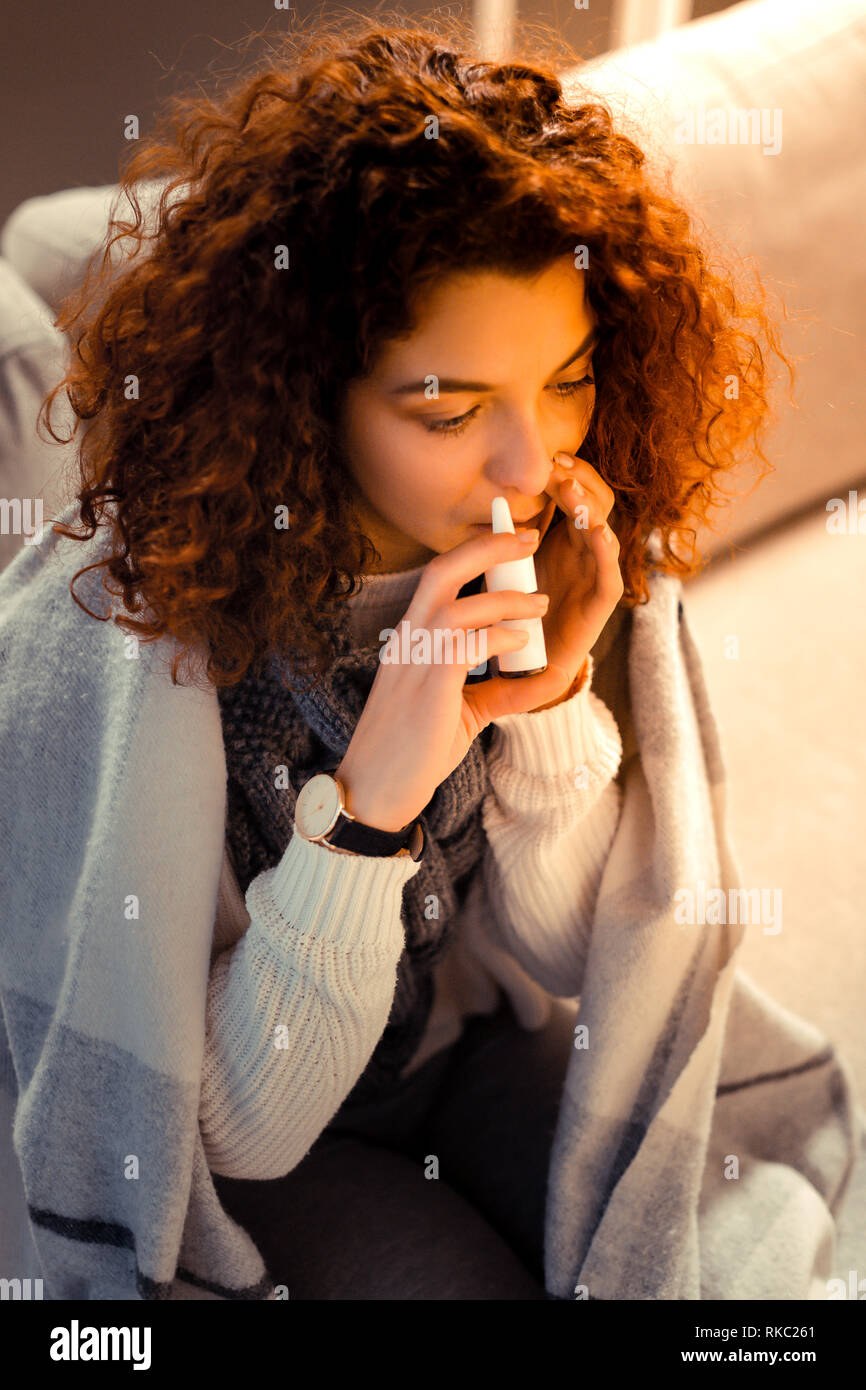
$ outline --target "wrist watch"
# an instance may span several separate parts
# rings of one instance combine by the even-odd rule
[[[373,828],[361,822],[347,811],[344,787],[336,777],[326,772],[315,775],[304,784],[297,797],[294,816],[295,827],[304,838],[338,852],[379,857],[411,857],[416,863],[422,858],[424,850],[424,834],[419,818],[395,832]]]

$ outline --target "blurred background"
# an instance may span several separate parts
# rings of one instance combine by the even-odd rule
[[[747,474],[728,485],[742,495],[698,537],[707,565],[687,586],[686,598],[727,760],[731,832],[746,887],[783,889],[783,928],[774,935],[749,927],[741,965],[780,1002],[825,1029],[849,1059],[863,1100],[866,1095],[866,853],[866,600],[866,472],[863,401],[866,272],[861,233],[866,209],[866,5],[848,0],[751,0],[730,6],[707,0],[488,0],[436,8],[408,0],[399,9],[371,7],[364,14],[425,20],[441,12],[471,15],[483,57],[506,57],[519,25],[549,24],[573,54],[560,64],[567,93],[578,83],[608,100],[625,128],[669,176],[720,254],[744,268],[755,267],[779,308],[781,344],[798,369],[792,400],[783,390],[764,447],[775,473],[753,491]],[[135,113],[143,135],[168,94],[243,68],[262,38],[340,10],[301,2],[286,12],[236,0],[151,1],[81,0],[74,7],[16,6],[4,16],[3,186],[0,190],[0,489],[4,500],[44,497],[47,516],[63,496],[58,449],[41,444],[33,430],[38,405],[61,371],[66,345],[52,325],[55,312],[103,236],[123,150],[123,117]],[[777,148],[745,136],[715,143],[677,138],[683,115],[717,108],[755,113],[778,125]],[[860,1182],[845,1231],[866,1231],[866,1198]],[[6,520],[0,538],[0,568],[23,543]],[[855,1248],[844,1233],[839,1266]]]
[[[102,185],[116,179],[123,116],[135,111],[145,131],[163,98],[216,72],[232,72],[244,63],[243,41],[254,34],[276,34],[337,12],[338,6],[298,0],[282,11],[256,0],[186,0],[182,6],[169,0],[78,0],[74,6],[14,5],[4,11],[3,118],[0,128],[3,178],[0,190],[0,224],[27,198],[78,185]],[[695,0],[691,7],[678,0],[592,0],[581,10],[570,0],[526,0],[517,7],[504,0],[438,6],[406,0],[400,12],[419,21],[438,13],[472,16],[487,57],[506,49],[515,25],[539,21],[552,27],[584,58],[654,35],[686,18],[726,9],[718,0]],[[391,6],[370,4],[353,7],[357,12],[385,17],[395,12]]]

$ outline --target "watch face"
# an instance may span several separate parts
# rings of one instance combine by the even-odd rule
[[[333,778],[326,774],[317,774],[306,783],[299,793],[296,804],[295,819],[302,834],[311,839],[318,837],[328,831],[335,823],[341,804],[337,785]]]

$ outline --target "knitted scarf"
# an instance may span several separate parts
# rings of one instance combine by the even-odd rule
[[[295,802],[302,787],[314,774],[334,771],[344,756],[378,670],[380,645],[359,646],[352,641],[347,604],[338,602],[328,614],[336,655],[317,685],[304,685],[287,653],[272,658],[263,675],[250,671],[238,685],[218,691],[228,776],[227,837],[242,893],[253,878],[280,862],[293,832]],[[420,869],[404,888],[402,907],[405,945],[398,964],[395,994],[386,1028],[365,1070],[344,1103],[346,1107],[367,1103],[391,1088],[421,1042],[433,1002],[433,967],[448,948],[453,923],[486,844],[480,809],[488,788],[486,756],[495,729],[489,724],[472,743],[465,758],[439,786],[421,815],[426,845]],[[296,686],[294,694],[283,685],[284,675]]]

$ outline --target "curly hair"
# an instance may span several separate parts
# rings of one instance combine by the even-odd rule
[[[547,61],[479,62],[451,18],[437,29],[355,22],[281,41],[264,70],[232,81],[220,97],[200,93],[171,97],[152,137],[138,148],[120,177],[135,218],[110,220],[101,260],[63,305],[57,324],[66,331],[81,317],[70,369],[41,405],[49,426],[52,402],[64,387],[77,421],[89,421],[79,447],[81,536],[60,522],[53,529],[81,541],[109,526],[105,556],[76,573],[69,590],[86,570],[104,566],[131,617],[116,615],[113,621],[146,642],[170,633],[179,645],[171,670],[175,684],[181,656],[204,651],[207,681],[229,687],[272,653],[292,648],[317,677],[331,656],[324,614],[357,590],[359,571],[377,551],[351,512],[351,489],[335,431],[343,390],[371,370],[384,343],[413,329],[425,290],[453,271],[532,275],[577,246],[587,247],[586,287],[602,333],[595,351],[596,403],[584,448],[613,491],[626,606],[648,601],[647,574],[652,565],[688,578],[697,567],[695,524],[722,503],[718,479],[750,451],[772,471],[757,440],[769,410],[767,349],[783,360],[759,277],[753,299],[744,297],[730,268],[714,269],[687,213],[632,139],[618,131],[609,107],[581,87],[569,101]],[[143,179],[164,180],[152,229],[134,188]],[[655,530],[663,548],[653,561],[647,542]],[[117,270],[114,243],[123,241],[127,261]]]

